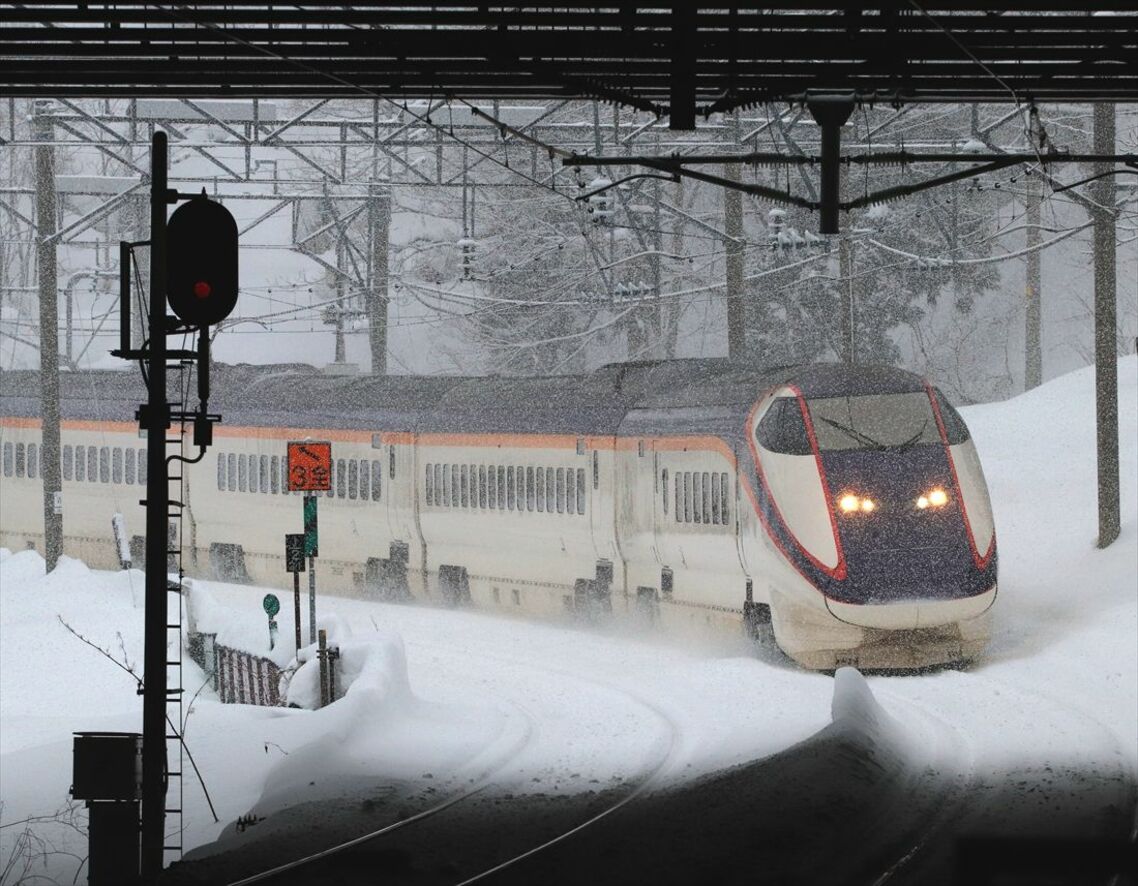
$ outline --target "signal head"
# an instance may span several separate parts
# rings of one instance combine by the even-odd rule
[[[167,298],[171,309],[183,321],[196,326],[207,326],[225,319],[235,307],[238,294],[238,229],[232,214],[222,205],[206,197],[204,193],[180,205],[171,216],[167,226]]]

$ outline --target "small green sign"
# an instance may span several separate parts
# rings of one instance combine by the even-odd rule
[[[305,542],[305,555],[312,557],[318,556],[317,506],[317,496],[309,495],[303,499],[303,519]]]
[[[276,595],[269,593],[263,599],[263,606],[264,610],[270,618],[274,617],[280,610],[280,602]]]

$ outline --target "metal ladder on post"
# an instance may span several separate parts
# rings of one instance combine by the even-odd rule
[[[168,487],[170,510],[167,515],[168,538],[167,559],[167,579],[166,670],[167,682],[165,750],[167,763],[166,820],[163,843],[164,857],[163,866],[180,859],[184,850],[184,752],[181,738],[184,712],[183,657],[183,617],[184,599],[182,591],[184,578],[182,532],[185,489],[184,476],[185,463],[180,461],[168,462]],[[187,427],[183,419],[170,429],[177,429],[177,437],[166,436],[167,447],[176,447],[177,455],[183,455]],[[184,361],[180,374],[184,382],[187,371]]]

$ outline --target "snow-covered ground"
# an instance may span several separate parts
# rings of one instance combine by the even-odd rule
[[[572,794],[645,779],[673,781],[777,753],[829,726],[835,680],[791,668],[739,647],[694,647],[463,612],[320,597],[321,621],[343,651],[347,696],[324,711],[222,705],[205,689],[192,704],[185,735],[222,821],[215,825],[197,783],[186,779],[186,846],[224,839],[209,850],[236,846],[269,823],[237,835],[230,824],[250,811],[261,817],[312,800],[362,795],[395,782],[425,798],[492,781],[517,793]],[[1118,804],[1130,803],[1138,760],[1138,501],[1138,358],[1120,360],[1123,535],[1107,550],[1096,549],[1093,373],[1077,370],[1013,401],[966,409],[992,491],[1002,561],[996,633],[988,658],[972,669],[908,677],[871,677],[868,688],[906,735],[915,759],[961,775],[965,784],[983,787],[1016,772],[1039,792],[1024,791],[1024,802],[1050,803],[1048,788],[1066,772],[1093,772],[1118,783]],[[67,804],[73,730],[137,730],[141,706],[131,676],[67,630],[62,621],[119,661],[137,667],[142,657],[141,573],[95,573],[71,560],[47,577],[35,552],[2,553],[0,576],[0,868],[8,861],[30,816],[51,816]],[[196,581],[193,608],[199,629],[218,630],[220,642],[268,652],[261,589]],[[63,823],[35,822],[34,833],[52,841],[37,872],[69,883],[85,850],[83,836]],[[291,592],[281,592],[279,655],[291,655]],[[293,679],[294,697],[312,693],[312,670]],[[187,663],[185,685],[194,693],[204,676]]]

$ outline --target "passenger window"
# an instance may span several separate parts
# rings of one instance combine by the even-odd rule
[[[716,525],[720,524],[720,495],[719,474],[714,472],[711,476],[711,522]]]
[[[558,513],[564,513],[565,507],[565,501],[566,485],[564,468],[556,468],[556,508]]]
[[[597,451],[594,449],[592,459],[593,489],[599,489],[599,460]]]
[[[269,455],[262,455],[259,457],[260,461],[260,487],[259,491],[263,494],[269,493]]]
[[[497,482],[497,475],[496,466],[492,465],[488,467],[488,507],[491,509],[498,509]]]
[[[469,507],[469,487],[468,466],[464,464],[460,468],[460,503],[462,507]]]
[[[557,506],[557,501],[555,472],[553,468],[545,468],[546,478],[546,513],[554,513]]]
[[[675,519],[677,523],[682,521],[683,509],[683,491],[682,472],[675,473],[675,492],[674,501]]]
[[[331,498],[335,496],[336,490],[336,483],[338,471],[336,460],[329,460],[329,489],[325,492],[326,497]]]
[[[98,449],[92,445],[87,448],[87,474],[88,482],[98,482]]]
[[[443,481],[442,485],[443,493],[443,505],[449,507],[452,499],[452,479],[451,466],[447,464],[443,464]]]
[[[26,447],[24,443],[17,443],[15,453],[15,469],[16,477],[24,477],[26,474]]]
[[[460,470],[458,465],[450,465],[450,472],[451,491],[450,500],[451,507],[460,507],[461,495]]]
[[[369,467],[369,463],[366,459],[359,462],[359,498],[366,501],[369,497],[369,486],[370,482]]]
[[[427,463],[425,470],[425,501],[428,506],[434,505],[433,496],[434,491],[433,472],[433,464]]]
[[[721,473],[720,477],[721,493],[721,523],[724,525],[730,525],[730,515],[729,500],[730,496],[729,475],[726,473]]]
[[[280,476],[280,457],[275,455],[270,457],[270,466],[269,470],[270,482],[270,488],[271,494],[280,494],[281,489]]]
[[[115,447],[112,452],[112,481],[116,484],[122,484],[123,480],[123,454],[121,448]]]
[[[524,466],[517,466],[516,471],[516,480],[517,484],[516,497],[516,507],[519,512],[525,511],[525,470]]]
[[[536,505],[537,512],[545,512],[545,469],[539,466],[536,470],[536,487],[535,491]]]
[[[217,457],[217,486],[218,490],[224,490],[226,487],[226,471],[225,473],[226,458],[226,454],[219,454]]]
[[[692,472],[684,472],[684,522],[692,522],[693,516],[693,493]]]
[[[359,472],[359,462],[354,459],[350,459],[347,465],[348,469],[347,482],[347,497],[351,500],[356,500],[358,496]]]
[[[146,485],[148,481],[148,470],[147,451],[144,449],[138,449],[138,479],[139,485]]]
[[[803,455],[812,455],[812,450],[806,430],[798,398],[784,397],[776,400],[767,411],[756,430],[756,436],[760,444],[769,451],[782,454]]]
[[[228,491],[236,491],[238,475],[237,468],[238,460],[236,454],[230,453],[227,457],[228,469],[227,473]]]
[[[498,491],[498,509],[505,509],[506,495],[506,478],[505,469],[502,465],[497,467]]]
[[[668,469],[664,468],[661,473],[662,507],[664,515],[667,515],[668,511],[668,501],[669,497],[668,484]]]
[[[124,477],[127,485],[134,485],[136,478],[137,467],[136,464],[136,450],[133,448],[128,448],[124,450]]]
[[[73,461],[74,455],[72,446],[66,444],[62,451],[62,476],[64,480],[72,480],[73,476]]]
[[[3,443],[3,472],[4,476],[11,477],[14,472],[14,461],[13,444],[9,442]]]
[[[577,510],[578,514],[585,515],[585,498],[586,494],[585,483],[585,470],[582,468],[577,468]]]
[[[238,472],[237,476],[238,480],[237,484],[239,492],[246,492],[248,487],[247,458],[244,454],[238,456],[237,464],[238,466]]]
[[[335,485],[337,498],[343,499],[347,497],[347,492],[346,488],[348,476],[344,459],[336,459],[336,481]]]
[[[967,427],[959,414],[939,389],[934,389],[936,400],[949,445],[957,445],[968,441],[970,437]]]
[[[479,507],[485,510],[488,506],[487,474],[485,466],[478,466],[478,479]]]
[[[78,445],[75,449],[75,479],[82,482],[86,480],[86,447]],[[10,447],[10,444],[5,445]]]
[[[435,474],[435,501],[436,505],[445,505],[444,494],[445,496],[444,485],[444,480],[445,474],[443,465],[435,464],[434,468]]]
[[[36,478],[38,470],[37,446],[35,443],[28,443],[28,478]]]
[[[110,483],[110,447],[101,447],[99,451],[99,481],[102,483]]]
[[[373,460],[371,463],[371,475],[372,493],[371,497],[373,501],[381,501],[382,472],[382,466],[379,460]],[[438,484],[438,476],[436,473],[436,489]],[[436,464],[436,472],[440,466]]]
[[[575,502],[576,498],[575,481],[575,474],[574,469],[570,468],[566,470],[566,512],[571,514],[575,513]]]
[[[535,480],[535,469],[532,467],[526,467],[526,509],[531,512],[535,510],[536,495]]]
[[[507,509],[513,512],[515,505],[515,470],[513,466],[509,466],[506,470],[507,480],[506,479],[507,497]]]
[[[392,480],[395,476],[396,470],[396,453],[395,446],[393,445],[389,447],[389,475]]]
[[[694,471],[692,475],[693,481],[693,522],[698,523],[704,522],[703,515],[703,498],[702,477],[707,476]]]
[[[705,525],[711,522],[711,500],[710,477],[709,473],[705,472],[702,475],[702,521]]]

